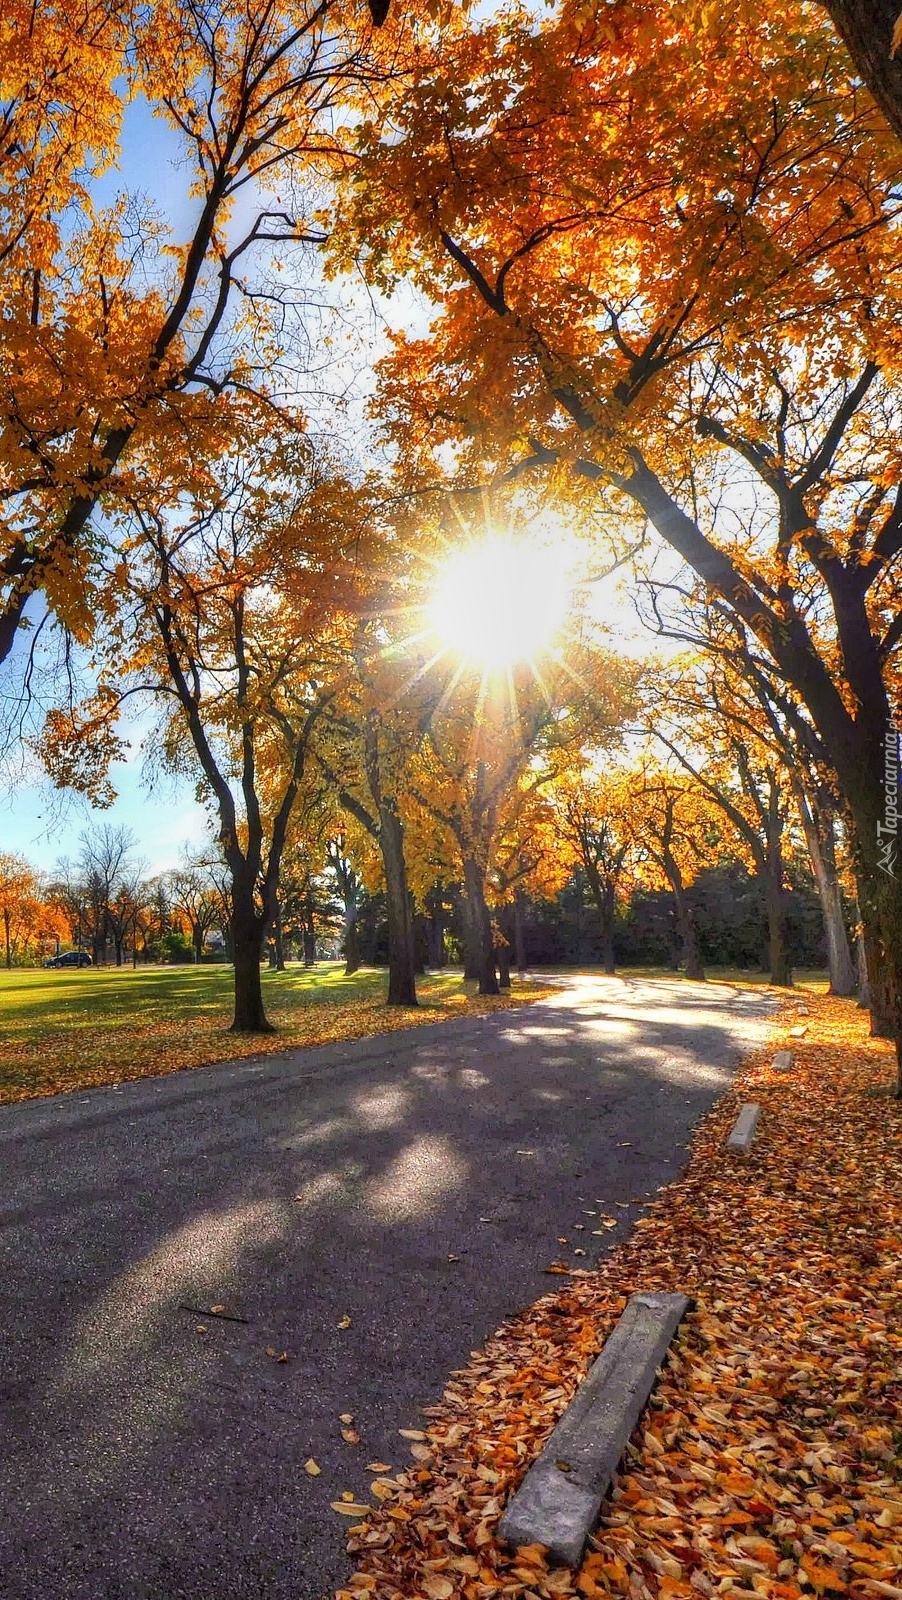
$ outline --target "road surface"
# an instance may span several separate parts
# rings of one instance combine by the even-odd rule
[[[681,1169],[691,1128],[727,1085],[741,1048],[764,1036],[767,1001],[725,986],[580,978],[540,1005],[351,1043],[260,1058],[4,1108],[0,1117],[0,1595],[14,1600],[320,1600],[350,1576],[342,1520],[327,1508],[346,1489],[366,1495],[368,1461],[406,1462],[398,1427],[418,1426],[417,1407],[436,1401],[447,1378],[506,1316],[550,1289],[544,1266],[568,1254],[558,1235],[586,1248],[609,1243],[572,1230],[588,1204],[630,1202],[614,1242],[650,1196]],[[341,1413],[352,1413],[362,1444],[342,1440]],[[323,1467],[317,1478],[303,1471],[310,1456]],[[215,1305],[242,1321],[204,1315]]]

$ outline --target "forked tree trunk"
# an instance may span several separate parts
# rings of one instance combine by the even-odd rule
[[[389,1005],[410,1007],[418,1005],[415,976],[413,927],[404,848],[403,823],[390,801],[384,801],[379,808],[380,816],[379,841],[385,875],[389,946],[389,980],[387,1001]]]

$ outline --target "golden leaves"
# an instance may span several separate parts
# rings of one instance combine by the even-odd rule
[[[420,1593],[429,1574],[454,1575],[455,1598],[583,1596],[643,1600],[804,1600],[804,1596],[900,1599],[902,1504],[893,1451],[898,1409],[893,1380],[902,1355],[896,1300],[902,1258],[902,1108],[870,1092],[893,1075],[889,1047],[866,1041],[866,1025],[853,1003],[810,998],[810,1033],[797,1048],[798,1076],[791,1084],[769,1075],[770,1048],[750,1060],[736,1089],[701,1125],[686,1176],[662,1193],[647,1220],[595,1273],[578,1277],[505,1325],[448,1385],[427,1431],[432,1458],[422,1472],[399,1474],[395,1495],[382,1501],[350,1545],[361,1566],[351,1592],[380,1600]],[[661,1290],[687,1286],[696,1298],[579,1571],[551,1567],[541,1550],[510,1552],[493,1537],[502,1509],[638,1282]],[[738,1171],[723,1151],[723,1139],[743,1095],[774,1102],[754,1157]]]

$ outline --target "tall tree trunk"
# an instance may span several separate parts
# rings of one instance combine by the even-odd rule
[[[870,1010],[871,1003],[870,996],[870,989],[865,942],[859,904],[856,898],[855,905],[856,927],[856,959],[858,986],[858,1003],[861,1008]]]
[[[791,988],[793,980],[786,938],[785,903],[783,888],[783,865],[780,856],[770,852],[764,886],[768,931],[768,952],[770,979],[772,985]]]
[[[414,952],[414,968],[416,976],[425,976],[428,964],[429,948],[428,919],[422,913],[417,913],[412,895],[411,897],[411,922]]]
[[[469,904],[477,943],[478,974],[479,994],[484,995],[496,995],[500,993],[495,963],[494,941],[491,917],[485,896],[485,884],[483,869],[473,856],[466,852],[463,857],[464,876],[467,899]]]
[[[280,905],[277,897],[273,921],[274,950],[276,971],[285,971],[285,948]]]
[[[426,902],[428,914],[426,928],[428,944],[428,963],[434,969],[441,969],[447,964],[447,956],[445,947],[444,906],[441,889],[434,889],[427,898]]]
[[[674,896],[676,921],[681,947],[681,962],[686,977],[694,980],[703,981],[705,977],[695,912],[688,900],[680,872],[674,861],[664,866]]]
[[[495,950],[497,961],[499,986],[501,990],[511,990],[511,947],[507,940],[502,936],[496,945]]]
[[[12,957],[10,933],[10,913],[5,910],[3,914],[5,941],[5,964],[8,970],[12,968]]]
[[[345,909],[345,930],[344,943],[345,965],[345,976],[352,976],[361,967],[361,957],[357,921],[356,907]]]
[[[465,981],[478,981],[480,976],[480,947],[478,923],[478,916],[471,903],[469,895],[465,888],[460,900],[461,923],[463,939],[463,976]]]
[[[194,948],[194,956],[196,964],[200,964],[202,955],[204,940],[204,931],[199,924],[192,925],[192,940]]]
[[[389,1005],[412,1007],[418,1004],[416,993],[413,928],[404,849],[403,822],[391,802],[383,801],[379,808],[380,820],[379,841],[385,875],[389,944],[389,981],[387,1001]]]
[[[599,917],[602,969],[606,974],[615,975],[614,949],[613,944],[615,896],[613,881],[602,874],[594,860],[585,855],[583,864],[592,897]]]
[[[266,919],[258,914],[254,904],[252,887],[236,881],[233,885],[233,906],[231,926],[234,966],[235,990],[234,1016],[230,1031],[241,1033],[273,1033],[275,1029],[266,1017],[262,993],[261,958],[267,927]]]
[[[895,1039],[897,1058],[897,1091],[902,1097],[902,851],[899,846],[896,796],[889,793],[889,765],[887,760],[886,775],[881,770],[879,783],[865,784],[848,797],[854,824],[854,854],[867,962],[871,1007],[872,1035]],[[898,760],[896,756],[893,781],[897,784]]]
[[[524,895],[522,889],[516,888],[513,905],[514,923],[514,953],[518,973],[521,978],[526,974],[526,965],[524,915]]]
[[[843,997],[856,993],[856,975],[844,919],[841,893],[836,866],[833,818],[819,807],[810,804],[801,787],[796,787],[796,797],[822,910],[824,920],[831,994]]]
[[[308,912],[303,919],[302,930],[303,963],[306,969],[316,965],[316,935],[312,917]]]

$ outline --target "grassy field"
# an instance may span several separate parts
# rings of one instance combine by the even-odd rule
[[[462,984],[459,974],[436,974],[417,980],[421,1004],[417,1010],[389,1010],[385,1005],[386,972],[369,969],[345,979],[341,963],[323,963],[310,970],[292,966],[284,973],[263,973],[267,1014],[280,1030],[274,1037],[238,1036],[229,1033],[233,977],[230,966],[72,969],[11,971],[0,974],[0,1104],[75,1089],[165,1073],[260,1052],[343,1040],[528,1002],[549,991],[538,984],[515,984],[512,995],[498,1000],[479,999]]]
[[[516,983],[510,997],[480,1000],[456,973],[432,974],[417,981],[421,1003],[417,1011],[387,1009],[385,970],[364,970],[348,980],[340,963],[320,963],[314,970],[291,966],[285,973],[263,972],[265,1007],[280,1031],[273,1037],[231,1035],[232,970],[225,966],[0,971],[0,1104],[74,1089],[161,1074],[271,1050],[339,1041],[524,1003],[553,992],[539,982]],[[766,988],[766,978],[726,969],[710,969],[710,981]],[[799,972],[796,986],[814,993],[827,992],[825,973]],[[619,976],[675,978],[669,969],[629,969]]]

